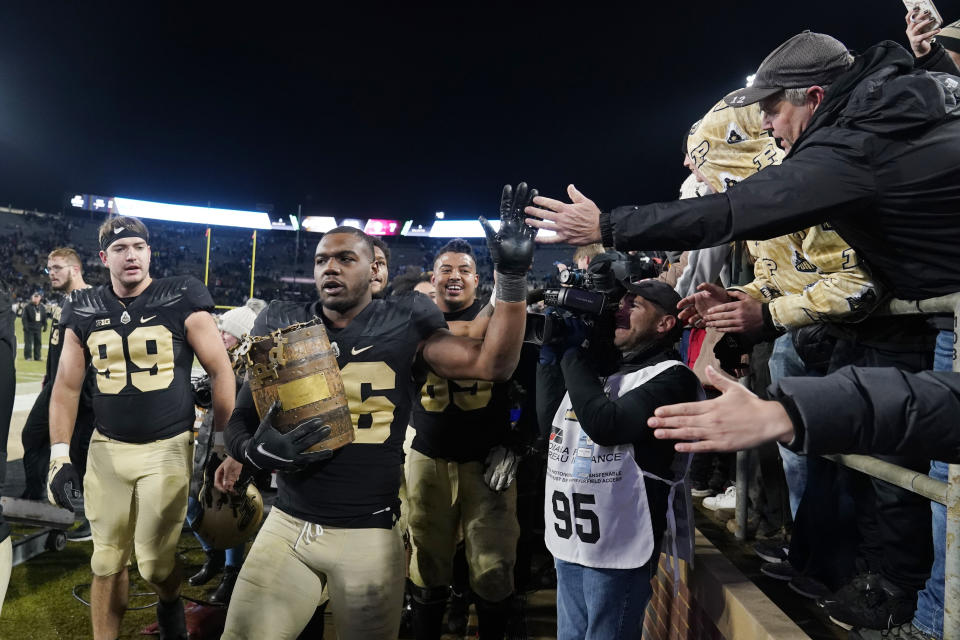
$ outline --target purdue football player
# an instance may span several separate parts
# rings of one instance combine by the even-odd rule
[[[93,401],[96,429],[91,439],[85,483],[85,505],[93,536],[91,611],[94,640],[113,640],[117,637],[128,594],[127,564],[134,550],[140,574],[158,593],[157,619],[161,639],[187,640],[184,613],[179,594],[182,577],[175,553],[186,512],[192,458],[194,410],[190,373],[195,354],[212,379],[214,421],[223,426],[233,409],[235,385],[234,374],[212,315],[213,302],[205,287],[192,277],[150,278],[149,230],[135,217],[109,218],[99,229],[100,259],[110,272],[111,284],[72,293],[61,314],[63,349],[50,403],[51,455],[47,497],[54,503],[72,510],[71,498],[79,497],[79,480],[68,454],[84,373],[90,361],[97,372]]]
[[[23,460],[26,488],[21,498],[32,500],[45,499],[45,483],[50,454],[49,427],[49,402],[58,367],[62,342],[63,327],[60,321],[60,310],[54,310],[53,315],[56,322],[51,326],[45,376],[41,389],[24,425],[21,437],[24,450]],[[85,471],[87,446],[93,429],[92,393],[95,383],[92,370],[88,370],[79,402],[77,418],[71,443],[70,457],[82,482]],[[62,247],[50,252],[46,263],[52,289],[68,296],[72,291],[89,288],[83,277],[81,260],[74,249]],[[89,524],[84,522],[78,529],[67,534],[73,540],[89,540]]]
[[[519,527],[516,516],[516,486],[507,480],[491,488],[485,478],[485,462],[492,450],[506,443],[510,428],[510,406],[505,385],[474,379],[445,379],[431,372],[423,383],[412,414],[416,433],[406,465],[411,547],[410,588],[413,600],[413,624],[417,640],[438,640],[451,584],[458,531],[463,530],[470,586],[475,595],[480,638],[503,638],[514,584],[513,576]],[[466,242],[457,238],[440,249],[434,264],[433,282],[436,288],[436,303],[448,322],[474,321],[484,306],[475,298],[479,277],[472,249]]]
[[[326,584],[340,640],[392,640],[398,636],[406,561],[400,533],[394,526],[398,516],[403,441],[415,389],[413,371],[417,359],[442,378],[504,380],[511,374],[519,358],[525,320],[526,273],[532,261],[535,231],[523,222],[523,206],[536,194],[521,183],[516,190],[505,186],[501,202],[501,229],[495,234],[483,219],[491,253],[499,275],[496,306],[485,341],[452,335],[435,305],[423,294],[372,300],[369,281],[377,269],[370,237],[356,229],[341,226],[327,233],[316,248],[314,273],[319,300],[308,305],[275,301],[258,317],[253,333],[260,335],[306,320],[320,318],[339,351],[338,361],[356,433],[354,442],[334,452],[303,452],[330,428],[305,424],[282,436],[270,423],[270,412],[260,421],[247,384],[243,386],[225,436],[231,455],[255,466],[278,469],[278,499],[244,562],[228,611],[223,639],[295,639],[316,610]]]

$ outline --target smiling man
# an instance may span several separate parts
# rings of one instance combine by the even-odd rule
[[[509,480],[492,488],[485,478],[492,450],[505,446],[510,432],[510,407],[506,386],[483,379],[448,378],[428,373],[413,409],[413,425],[417,431],[406,465],[411,548],[410,583],[416,640],[438,640],[451,585],[458,534],[462,528],[471,590],[475,596],[480,638],[503,638],[514,587],[513,571],[519,528],[516,516],[516,486]],[[467,241],[455,238],[440,249],[435,260],[432,281],[437,291],[436,303],[448,323],[473,321],[485,306],[475,297],[479,279],[473,250]]]
[[[515,190],[505,186],[501,200],[501,229],[495,234],[487,224],[488,243],[498,275],[497,304],[485,340],[453,336],[438,308],[424,294],[372,299],[371,282],[378,269],[371,237],[352,227],[338,227],[325,234],[316,248],[314,275],[319,299],[306,304],[274,300],[257,319],[252,334],[264,335],[297,322],[320,319],[338,350],[337,360],[355,430],[355,441],[325,456],[305,452],[312,440],[297,441],[274,430],[269,414],[260,420],[247,383],[241,390],[225,438],[230,455],[256,466],[278,470],[278,499],[245,560],[230,604],[223,639],[227,640],[271,638],[275,640],[296,639],[314,614],[326,586],[341,640],[393,640],[398,634],[403,594],[405,555],[397,523],[403,459],[402,445],[416,388],[414,380],[431,373],[443,379],[504,380],[513,372],[519,358],[526,315],[526,272],[532,261],[535,230],[523,224],[523,209],[535,193],[522,184]],[[472,436],[461,428],[461,438]]]
[[[234,405],[235,377],[212,315],[213,301],[203,284],[191,277],[152,279],[149,274],[151,254],[148,229],[139,219],[118,216],[105,221],[99,230],[100,258],[109,271],[110,285],[73,291],[61,314],[62,352],[50,403],[51,458],[48,485],[49,501],[73,511],[72,501],[79,497],[80,480],[68,454],[85,373],[90,365],[97,370],[93,401],[96,429],[91,439],[85,483],[85,506],[93,537],[91,609],[94,640],[117,639],[129,589],[127,565],[134,550],[139,572],[158,594],[157,617],[161,640],[187,640],[184,613],[179,594],[183,575],[175,552],[186,513],[193,449],[194,406],[191,371],[195,354],[212,380],[214,420],[222,430]]]
[[[913,56],[894,42],[883,42],[854,57],[841,42],[825,34],[804,32],[787,40],[762,62],[753,85],[727,95],[726,104],[739,108],[762,101],[767,113],[763,122],[789,151],[782,164],[765,169],[724,193],[666,203],[620,207],[605,213],[572,185],[567,189],[572,203],[539,197],[527,212],[544,220],[530,219],[530,224],[559,232],[545,241],[584,245],[595,241],[620,250],[659,248],[680,249],[710,247],[734,240],[769,239],[828,221],[868,264],[874,274],[897,297],[915,299],[954,293],[960,284],[960,78],[915,70]]]
[[[623,283],[627,290],[616,316],[614,344],[623,356],[617,373],[601,379],[596,361],[580,345],[584,335],[572,330],[565,345],[543,345],[537,372],[538,416],[542,429],[550,428],[544,512],[546,545],[554,557],[557,571],[557,639],[608,638],[640,640],[645,607],[651,595],[651,579],[656,572],[661,540],[667,527],[668,509],[685,504],[682,479],[686,472],[686,456],[676,456],[644,430],[644,423],[660,405],[682,398],[690,400],[704,397],[696,375],[682,363],[673,346],[683,330],[677,317],[678,294],[666,283],[655,280]],[[677,550],[689,560],[689,547],[678,541]]]

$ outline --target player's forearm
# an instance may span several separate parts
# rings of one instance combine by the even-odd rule
[[[219,432],[224,430],[234,409],[236,393],[236,379],[232,370],[228,368],[226,371],[216,370],[209,373],[211,382],[214,417],[214,430]]]
[[[482,374],[477,378],[486,380],[503,381],[510,377],[518,364],[524,336],[526,317],[526,302],[506,302],[498,300],[484,336],[477,364]]]
[[[55,382],[50,401],[49,412],[49,428],[51,444],[62,443],[70,444],[76,420],[81,389],[70,387],[58,378]]]

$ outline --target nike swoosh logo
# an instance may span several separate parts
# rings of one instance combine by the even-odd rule
[[[152,315],[154,316],[147,317],[141,316],[141,323],[145,323],[157,317],[156,315]]]
[[[291,462],[293,460],[277,456],[266,450],[264,448],[262,443],[259,443],[256,449],[258,453],[265,456],[273,459],[279,461],[287,463]]]
[[[357,355],[373,347],[375,345],[369,345],[369,346],[359,349],[355,347],[351,348],[351,355]]]

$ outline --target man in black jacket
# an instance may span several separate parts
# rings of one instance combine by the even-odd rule
[[[47,312],[42,302],[42,295],[39,291],[31,295],[31,301],[23,306],[21,316],[24,338],[24,360],[32,360],[41,361],[41,333],[47,330]]]
[[[788,40],[768,56],[759,68],[753,86],[727,95],[726,102],[736,108],[763,101],[766,125],[789,151],[782,165],[768,168],[724,193],[666,203],[621,207],[605,213],[571,185],[568,191],[573,203],[540,197],[526,212],[542,218],[529,223],[558,233],[546,241],[581,245],[600,241],[621,250],[660,248],[681,249],[711,247],[733,240],[770,238],[828,221],[868,263],[874,274],[896,297],[914,299],[954,293],[960,284],[960,77],[915,70],[914,57],[895,42],[881,42],[854,59],[840,42],[827,35],[805,32]]]
[[[954,464],[960,463],[960,432],[955,425],[955,418],[960,410],[960,374],[930,371],[913,374],[893,368],[847,367],[823,378],[785,378],[769,388],[773,400],[765,401],[709,368],[707,375],[723,395],[711,400],[660,407],[648,422],[657,439],[679,440],[674,447],[678,452],[736,451],[751,448],[765,442],[780,441],[796,451],[811,455],[838,453],[878,454],[916,454]]]
[[[847,367],[824,378],[784,378],[770,387],[771,401],[765,401],[709,369],[708,374],[722,394],[714,400],[661,407],[649,422],[656,438],[685,440],[674,445],[681,452],[732,451],[749,448],[774,439],[804,454],[846,453],[914,455],[951,463],[960,463],[960,433],[955,427],[955,417],[960,407],[960,377],[956,373],[939,371],[914,374],[895,369]],[[941,637],[944,602],[945,524],[933,528],[941,538],[935,546],[937,571],[926,586],[912,618],[889,631],[860,628],[856,637],[865,640],[884,637],[923,640]]]
[[[558,638],[640,638],[643,614],[651,592],[650,580],[656,571],[661,539],[666,528],[670,492],[683,488],[682,479],[686,471],[686,456],[677,456],[642,426],[660,404],[703,398],[697,376],[680,362],[674,344],[681,330],[676,311],[679,295],[665,282],[648,280],[629,284],[617,314],[614,346],[624,355],[619,371],[603,380],[598,374],[595,359],[578,347],[584,335],[572,330],[566,347],[543,346],[537,380],[538,415],[542,428],[550,427],[545,503],[545,540],[557,564]]]

